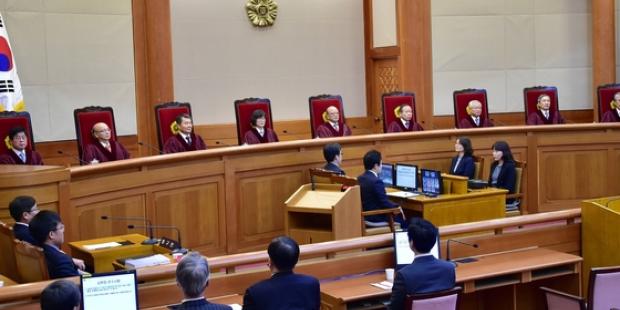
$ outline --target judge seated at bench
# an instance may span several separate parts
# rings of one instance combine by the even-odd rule
[[[395,276],[391,296],[390,309],[397,310],[405,309],[405,305],[406,295],[437,292],[450,289],[455,286],[455,264],[442,260],[436,258],[430,253],[437,240],[438,230],[433,224],[426,220],[419,218],[412,218],[407,230],[408,234],[409,244],[415,255],[413,262],[399,270]]]
[[[618,92],[614,94],[613,99],[610,103],[610,110],[606,111],[603,115],[601,119],[601,122],[620,122],[620,92]]]
[[[266,127],[266,113],[261,109],[256,109],[251,113],[250,121],[252,128],[245,133],[244,138],[244,144],[258,144],[263,143],[278,142],[279,140],[276,133],[270,128]]]
[[[19,165],[44,165],[41,156],[36,151],[28,149],[28,136],[25,129],[20,126],[10,128],[8,137],[9,141],[7,147],[9,148],[5,154],[0,155],[0,164]]]
[[[163,152],[164,154],[201,150],[205,150],[206,146],[202,138],[193,132],[193,123],[189,114],[184,113],[177,116],[175,120],[176,125],[178,128],[178,133],[171,137],[164,143]]]
[[[326,110],[326,115],[327,121],[317,127],[316,131],[319,138],[324,138],[346,136],[350,136],[352,133],[349,127],[344,123],[339,123],[340,117],[340,113],[338,109],[334,106],[329,106]]]
[[[91,132],[95,142],[89,144],[84,147],[82,158],[82,162],[92,164],[103,162],[114,161],[118,160],[129,159],[130,155],[123,145],[112,139],[112,134],[108,125],[102,121],[93,125]]]
[[[527,125],[534,125],[557,124],[564,124],[565,122],[564,118],[560,114],[558,110],[554,111],[550,109],[551,105],[551,99],[549,95],[545,94],[541,94],[537,99],[537,110],[529,114],[527,121]]]
[[[341,166],[343,157],[342,148],[339,143],[331,143],[324,146],[323,150],[323,154],[326,161],[326,165],[322,169],[333,172],[339,175],[346,175],[345,171],[341,169]]]
[[[32,196],[17,196],[9,205],[9,210],[12,217],[15,221],[13,228],[14,237],[17,239],[34,245],[36,243],[29,230],[29,223],[40,211],[37,206],[36,201]]]
[[[423,127],[413,119],[413,110],[411,106],[407,104],[402,104],[396,108],[396,113],[399,118],[393,121],[388,125],[387,132],[389,133],[400,132],[423,131]]]
[[[468,102],[466,109],[468,117],[461,119],[459,123],[459,128],[472,128],[493,127],[494,125],[490,120],[482,115],[482,103],[478,100],[472,100]]]
[[[170,306],[169,309],[190,309],[197,310],[201,309],[208,310],[231,310],[232,308],[227,305],[216,304],[208,302],[205,297],[205,293],[206,289],[209,284],[209,277],[210,273],[208,264],[206,258],[201,255],[197,252],[190,252],[178,263],[176,270],[176,278],[178,285],[182,290],[184,295],[184,299],[180,304]]]

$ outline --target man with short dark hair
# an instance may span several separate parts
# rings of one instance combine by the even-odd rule
[[[326,161],[327,162],[322,169],[334,172],[339,175],[345,175],[346,173],[340,167],[342,163],[343,157],[341,145],[337,143],[331,143],[324,146],[323,150],[323,154]]]
[[[179,130],[178,134],[170,137],[164,144],[163,151],[164,154],[201,150],[205,150],[206,146],[202,138],[193,132],[193,123],[190,115],[185,113],[184,113],[177,116],[175,120]]]
[[[317,279],[310,276],[293,273],[293,270],[298,261],[300,252],[298,244],[292,239],[285,236],[274,238],[268,247],[269,261],[269,266],[273,276],[270,279],[264,280],[255,284],[246,290],[243,303],[243,309],[296,310],[308,309],[309,310],[316,310],[320,308],[320,286]]]
[[[190,252],[178,263],[176,270],[176,279],[184,294],[184,298],[181,304],[170,306],[169,309],[218,310],[227,310],[232,309],[230,306],[211,303],[205,299],[205,291],[209,283],[209,267],[206,258],[201,255],[197,252]]]
[[[81,295],[79,287],[74,283],[68,280],[57,280],[50,284],[42,291],[40,301],[41,310],[76,310],[80,309],[81,299]]]
[[[43,248],[47,264],[48,272],[51,279],[73,276],[76,276],[80,274],[79,270],[85,270],[84,260],[74,259],[62,251],[61,247],[64,242],[64,226],[58,214],[52,211],[44,210],[38,213],[31,221],[29,225],[29,229],[37,245]]]
[[[35,199],[30,196],[17,196],[9,205],[10,214],[15,221],[15,225],[13,227],[13,233],[16,239],[33,244],[35,244],[35,240],[30,233],[29,228],[29,223],[39,212]]]
[[[397,272],[395,278],[392,290],[390,309],[396,310],[403,309],[405,300],[407,294],[428,293],[452,289],[455,285],[455,265],[449,262],[437,259],[430,253],[437,240],[438,230],[433,224],[426,220],[419,218],[412,218],[408,227],[408,234],[410,246],[415,254],[414,260],[411,264],[404,267]]]
[[[0,164],[19,165],[44,165],[41,156],[36,151],[28,149],[28,138],[27,131],[21,126],[10,128],[8,136],[11,147],[5,154],[0,155]]]

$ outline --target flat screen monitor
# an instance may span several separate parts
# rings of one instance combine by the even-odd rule
[[[418,167],[414,165],[408,164],[397,163],[394,168],[395,172],[395,183],[396,187],[400,188],[406,191],[414,191],[418,189],[417,181],[417,177]]]
[[[380,178],[382,179],[383,183],[387,186],[394,186],[394,167],[392,164],[388,163],[382,163],[382,166]]]
[[[415,253],[410,248],[408,236],[407,231],[394,231],[394,242],[395,264],[395,269],[397,270],[407,265],[412,263],[415,257]],[[439,248],[439,236],[438,236],[435,244],[430,252],[435,258],[439,259],[440,255]]]
[[[83,310],[105,310],[109,309],[120,310],[139,310],[137,292],[137,279],[135,269],[115,272],[89,275],[81,275],[82,307]]]
[[[442,192],[442,179],[440,171],[433,170],[421,169],[422,183],[422,193],[430,195],[440,195]]]

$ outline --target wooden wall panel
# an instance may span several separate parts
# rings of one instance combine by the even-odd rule
[[[76,210],[78,232],[78,239],[83,240],[96,238],[102,236],[121,235],[125,234],[138,233],[148,235],[145,229],[128,229],[127,224],[144,225],[144,223],[131,221],[107,220],[102,220],[101,216],[120,217],[146,217],[146,203],[144,195],[136,195],[132,196],[80,206]]]

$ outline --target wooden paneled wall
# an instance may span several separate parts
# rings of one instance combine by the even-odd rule
[[[490,147],[497,140],[507,140],[516,158],[529,163],[524,175],[523,188],[527,190],[524,202],[525,211],[531,213],[579,207],[580,200],[620,194],[620,184],[616,179],[620,172],[620,124],[577,124],[579,125],[505,127],[492,129],[440,130],[414,133],[367,135],[336,139],[291,141],[276,144],[223,148],[187,153],[147,157],[91,166],[71,167],[70,211],[62,216],[69,217],[74,225],[68,229],[67,240],[78,240],[129,232],[123,224],[99,220],[100,215],[131,216],[145,216],[161,225],[175,225],[180,227],[186,246],[198,249],[209,255],[250,251],[263,248],[273,237],[283,234],[284,201],[301,185],[309,181],[308,168],[323,165],[322,148],[325,143],[339,141],[344,147],[344,168],[348,175],[355,176],[362,172],[362,157],[370,149],[381,150],[385,162],[411,162],[423,167],[447,170],[454,151],[454,139],[463,135],[471,137],[476,154],[486,158],[485,177],[492,161]],[[161,230],[158,234],[174,238],[174,233]]]

